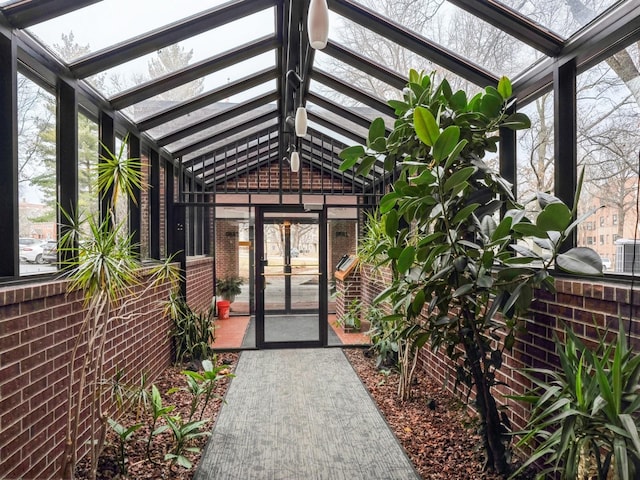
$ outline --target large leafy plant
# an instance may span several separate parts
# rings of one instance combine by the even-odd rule
[[[525,395],[512,397],[533,405],[532,416],[526,428],[518,434],[522,435],[519,445],[537,443],[533,453],[522,466],[521,470],[536,462],[543,462],[545,467],[539,474],[538,479],[559,472],[562,479],[593,478],[604,480],[613,477],[622,480],[636,479],[640,473],[640,439],[638,435],[640,424],[638,413],[640,406],[640,357],[628,347],[623,322],[620,322],[620,329],[615,342],[609,342],[606,334],[601,335],[595,348],[588,348],[570,329],[566,329],[564,340],[554,339],[562,370],[533,368],[524,371],[535,387]]]
[[[501,473],[509,472],[508,437],[493,392],[504,351],[512,348],[519,325],[518,318],[531,305],[536,287],[554,291],[554,281],[549,271],[554,264],[563,269],[586,274],[599,274],[602,268],[599,256],[588,248],[574,248],[564,252],[560,249],[582,219],[576,219],[577,193],[572,208],[550,194],[538,194],[537,217],[529,219],[524,208],[515,201],[510,184],[489,166],[485,159],[486,152],[497,152],[500,129],[522,129],[530,126],[529,118],[520,113],[510,113],[512,89],[508,78],[502,78],[496,87],[488,87],[470,99],[464,91],[453,92],[446,79],[436,86],[432,76],[411,70],[402,100],[389,101],[397,116],[394,128],[387,137],[383,119],[375,119],[370,127],[366,146],[351,146],[342,152],[342,169],[351,169],[366,175],[378,161],[397,178],[390,192],[381,199],[379,206],[386,235],[378,253],[384,256],[393,273],[393,282],[375,301],[390,301],[395,312],[389,317],[408,321],[403,334],[416,351],[429,341],[433,349],[445,350],[456,370],[456,380],[474,393],[474,404],[479,414],[487,467]]]

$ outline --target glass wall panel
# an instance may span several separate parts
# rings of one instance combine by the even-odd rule
[[[56,157],[56,100],[54,95],[24,75],[18,73],[18,191],[20,276],[55,271],[57,228],[56,208],[57,196]]]
[[[98,217],[100,203],[96,186],[98,171],[99,145],[99,128],[97,123],[82,113],[79,113],[78,118],[78,193],[79,211],[85,213],[85,215],[92,215]]]
[[[578,94],[578,161],[585,173],[585,181],[579,209],[581,213],[593,208],[602,207],[581,226],[578,237],[578,245],[591,247],[599,253],[608,272],[629,274],[633,269],[633,249],[637,248],[638,222],[636,208],[639,170],[638,147],[640,143],[640,78],[634,59],[638,58],[638,44],[619,52],[580,75],[577,82]],[[635,271],[640,272],[640,255],[636,255]]]
[[[536,192],[541,191],[553,194],[554,170],[554,114],[553,93],[547,93],[519,110],[531,119],[531,128],[517,131],[518,144],[517,156],[518,160],[517,169],[517,198],[523,204],[535,197]],[[533,203],[528,208],[534,207]]]

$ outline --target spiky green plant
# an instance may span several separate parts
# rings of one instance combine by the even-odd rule
[[[596,347],[591,349],[567,327],[562,341],[555,336],[556,351],[561,362],[558,370],[535,368],[525,369],[524,374],[532,381],[533,389],[525,395],[510,397],[533,405],[531,417],[525,429],[515,434],[522,436],[517,445],[535,445],[535,450],[516,473],[518,474],[532,464],[542,462],[545,466],[537,477],[541,479],[558,472],[562,479],[572,480],[583,477],[589,471],[595,472],[597,480],[606,480],[614,471],[616,479],[625,480],[637,479],[640,474],[640,440],[637,432],[640,427],[640,356],[629,348],[622,320],[615,342],[609,341],[606,332],[600,335]]]
[[[61,210],[68,223],[60,240],[61,265],[65,276],[69,281],[69,291],[81,291],[84,297],[84,316],[71,354],[67,395],[67,425],[61,476],[67,479],[73,478],[77,457],[77,445],[83,400],[87,388],[90,408],[90,478],[95,479],[97,473],[98,457],[104,445],[108,417],[103,408],[103,389],[99,388],[103,380],[105,363],[104,356],[107,333],[112,322],[131,320],[137,315],[134,304],[158,286],[168,283],[174,288],[178,286],[179,275],[171,257],[143,272],[141,263],[134,253],[133,236],[125,234],[127,218],[116,218],[115,209],[120,194],[135,202],[135,191],[143,187],[140,161],[125,157],[126,137],[117,156],[107,149],[107,155],[101,157],[96,186],[102,197],[108,198],[106,213],[102,219]],[[150,305],[151,314],[161,314],[163,304]]]

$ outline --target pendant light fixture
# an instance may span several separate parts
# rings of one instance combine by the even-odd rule
[[[307,132],[307,127],[308,123],[307,114],[305,107],[299,106],[296,111],[295,120],[295,132],[298,137],[302,137],[306,136]]]
[[[291,154],[290,161],[291,172],[296,174],[299,170],[300,166],[300,161],[298,152],[294,150]]]
[[[328,40],[329,22],[329,12],[326,0],[310,0],[307,22],[307,28],[309,36],[309,42],[311,47],[319,50],[325,48]]]

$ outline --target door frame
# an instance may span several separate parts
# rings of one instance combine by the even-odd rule
[[[255,263],[255,295],[256,347],[260,349],[281,348],[307,348],[328,346],[328,295],[327,272],[327,220],[326,207],[316,210],[308,210],[301,206],[255,206]],[[265,315],[264,286],[265,279],[263,275],[264,243],[264,213],[294,214],[305,213],[316,213],[318,217],[318,247],[319,277],[318,281],[319,295],[318,313],[319,331],[319,340],[307,341],[293,341],[265,342]]]

